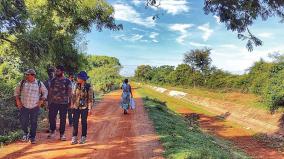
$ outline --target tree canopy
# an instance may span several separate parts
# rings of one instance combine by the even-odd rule
[[[78,50],[76,38],[79,37],[82,32],[89,32],[94,25],[99,32],[104,28],[112,30],[118,30],[122,29],[122,25],[115,24],[115,21],[113,16],[114,10],[108,3],[103,0],[67,0],[63,1],[59,0],[4,0],[0,2],[0,43],[3,44],[5,42],[9,43],[14,50],[11,54],[18,54],[24,63],[29,63],[31,60],[33,64],[39,63],[39,59],[47,58],[53,59],[54,63],[48,63],[51,64],[56,64],[64,59],[70,59],[74,63],[68,66],[71,70],[76,68],[76,60],[81,55],[78,55]]]

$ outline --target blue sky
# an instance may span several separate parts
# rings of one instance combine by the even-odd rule
[[[238,39],[236,33],[226,30],[225,25],[218,22],[218,18],[211,15],[205,15],[203,9],[203,0],[161,0],[161,5],[157,8],[145,8],[144,0],[107,0],[115,9],[115,16],[117,23],[123,24],[124,28],[122,31],[115,31],[103,30],[101,33],[93,29],[91,33],[86,34],[86,39],[88,42],[87,53],[91,54],[113,56],[118,58],[124,67],[120,73],[127,76],[133,75],[136,67],[142,64],[148,64],[153,66],[168,65],[172,65],[176,66],[182,63],[184,53],[193,49],[207,47],[212,49],[211,57],[213,61],[213,65],[224,70],[239,74],[243,72],[248,68],[256,61],[262,58],[269,61],[268,54],[277,51],[284,52],[284,35],[283,24],[279,23],[279,19],[272,18],[267,21],[259,20],[249,29],[263,41],[264,45],[260,47],[255,48],[253,52],[248,52],[245,46],[245,42]],[[156,20],[152,20],[152,15],[159,14],[160,18]]]

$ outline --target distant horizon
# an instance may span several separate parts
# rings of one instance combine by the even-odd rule
[[[202,8],[204,4],[202,1],[180,0],[173,0],[171,1],[161,0],[161,6],[158,8],[149,8],[145,9],[144,0],[107,0],[114,7],[116,23],[123,24],[124,28],[122,31],[112,31],[104,29],[102,32],[98,32],[94,27],[90,33],[87,33],[85,38],[88,42],[87,49],[87,53],[91,54],[111,56],[118,58],[121,64],[126,67],[121,71],[121,74],[133,77],[136,66],[144,64],[154,66],[169,65],[176,66],[183,63],[183,57],[184,53],[193,49],[208,47],[212,49],[211,53],[212,65],[225,71],[235,74],[242,74],[257,61],[261,58],[269,62],[268,53],[277,52],[283,53],[284,47],[283,43],[284,39],[283,24],[279,23],[279,19],[275,18],[271,18],[267,21],[257,20],[250,28],[251,32],[263,41],[263,46],[255,47],[253,52],[249,52],[246,47],[246,41],[242,41],[237,38],[237,33],[226,30],[225,25],[219,22],[218,17],[211,15],[205,15]],[[152,16],[160,13],[160,18],[152,21]]]

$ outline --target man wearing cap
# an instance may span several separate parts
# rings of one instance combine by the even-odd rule
[[[43,83],[35,78],[36,74],[36,72],[32,69],[30,69],[25,72],[25,80],[22,80],[16,88],[14,94],[16,98],[16,104],[17,106],[20,110],[20,121],[22,129],[24,133],[22,140],[23,141],[29,141],[29,138],[32,144],[35,144],[36,142],[35,138],[36,136],[37,123],[40,106],[41,106],[47,97],[48,93],[48,92],[46,88]],[[28,129],[30,123],[30,132]]]
[[[94,98],[93,89],[92,89],[90,84],[86,82],[89,77],[85,71],[81,71],[77,76],[77,85],[73,95],[73,103],[72,108],[74,108],[73,133],[71,144],[77,144],[78,142],[77,138],[78,132],[78,128],[79,120],[81,117],[82,131],[80,143],[80,144],[84,144],[86,142],[87,132],[87,119],[88,115],[91,111],[91,109],[93,106]]]
[[[55,137],[56,123],[56,118],[59,111],[60,119],[60,129],[59,127],[60,135],[60,140],[65,142],[66,138],[64,134],[65,132],[66,119],[67,111],[69,104],[71,101],[72,91],[72,87],[71,82],[68,78],[64,77],[64,66],[60,65],[56,67],[55,77],[51,82],[49,89],[49,97],[48,101],[49,105],[49,113],[50,133],[47,138],[53,138]]]

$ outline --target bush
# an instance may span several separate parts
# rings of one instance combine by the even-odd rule
[[[267,85],[266,86],[264,93],[264,96],[268,105],[269,106],[271,111],[275,111],[277,109],[282,106],[284,106],[284,70],[280,70],[282,71],[279,71],[271,77]]]
[[[3,101],[0,104],[0,135],[7,135],[9,132],[18,130],[20,128],[19,117],[19,112],[17,108],[16,108],[14,104],[14,100],[12,97],[11,99]]]

